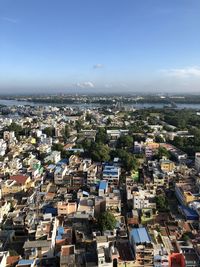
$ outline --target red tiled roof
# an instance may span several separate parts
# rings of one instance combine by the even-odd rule
[[[18,184],[24,185],[26,182],[26,180],[30,177],[23,175],[12,175],[14,176],[10,176],[10,180],[16,181]]]
[[[15,263],[20,259],[20,256],[8,256],[6,260],[6,264],[9,266],[11,266]]]

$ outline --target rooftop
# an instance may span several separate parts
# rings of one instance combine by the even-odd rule
[[[136,244],[151,243],[150,237],[146,229],[147,228],[141,227],[143,228],[136,228],[132,230],[130,234],[131,234],[131,238],[133,238],[133,239]]]

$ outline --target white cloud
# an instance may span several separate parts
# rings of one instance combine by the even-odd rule
[[[75,85],[80,88],[94,88],[95,86],[93,82],[89,81],[86,82],[78,83]]]
[[[189,67],[181,68],[167,69],[161,70],[161,74],[162,73],[167,76],[178,78],[185,78],[196,77],[200,77],[200,66],[193,66]]]
[[[1,20],[11,23],[15,24],[18,23],[18,20],[8,17],[0,17]]]
[[[104,67],[104,65],[102,64],[96,64],[92,67],[95,69],[99,69]]]
[[[114,86],[112,84],[108,83],[106,83],[105,86],[105,88],[112,88]]]

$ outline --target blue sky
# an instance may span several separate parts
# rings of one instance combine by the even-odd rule
[[[51,92],[56,91],[69,92],[98,92],[125,91],[130,92],[141,91],[172,92],[193,91],[200,92],[200,0],[195,0],[0,0],[0,93],[9,92]]]

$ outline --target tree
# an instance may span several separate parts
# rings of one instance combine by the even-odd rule
[[[123,135],[121,136],[120,136],[117,142],[117,147],[120,148],[132,148],[133,144],[133,137],[129,135]]]
[[[110,160],[110,149],[107,145],[101,144],[99,144],[93,143],[91,147],[91,156],[92,160],[99,162],[106,162]]]
[[[86,121],[91,123],[94,119],[95,122],[95,117],[90,113],[87,112],[86,115],[85,119]]]
[[[85,139],[79,144],[81,149],[82,148],[85,150],[89,151],[91,147],[91,140]],[[76,147],[78,147],[77,144]]]
[[[22,128],[21,126],[14,122],[12,122],[7,128],[8,131],[14,131],[15,132],[15,136],[18,138],[20,134],[21,134],[23,129]]]
[[[75,129],[78,131],[76,132],[80,132],[83,127],[83,122],[81,120],[77,120],[75,123]]]
[[[168,209],[168,203],[166,197],[163,195],[157,195],[155,200],[156,200],[157,209],[160,211],[167,211]]]
[[[52,146],[52,150],[57,151],[63,151],[63,145],[59,143],[54,143]]]
[[[116,226],[117,221],[112,213],[111,213],[107,211],[102,213],[101,213],[98,219],[98,221],[99,227],[101,231],[109,230],[113,230]]]
[[[160,160],[163,156],[164,157],[169,158],[170,156],[170,154],[165,147],[159,147],[157,155]]]
[[[162,136],[158,135],[155,137],[155,142],[160,143],[164,143],[165,142]]]
[[[106,144],[108,141],[108,137],[106,131],[106,129],[101,127],[99,128],[98,129],[96,136],[96,140],[94,140],[98,143]]]
[[[54,135],[54,128],[52,127],[46,127],[43,131],[47,136],[48,137],[53,137]]]
[[[69,139],[70,134],[70,130],[68,125],[65,125],[64,129],[62,129],[62,136],[65,142],[67,139],[68,137]]]
[[[126,171],[130,171],[134,169],[135,171],[138,167],[138,161],[136,157],[131,153],[130,153],[125,150],[121,149],[117,149],[116,151],[112,151],[112,153],[111,151],[112,157],[116,157],[120,158],[122,165],[122,166],[125,170]]]
[[[109,125],[111,125],[112,121],[110,117],[109,116],[106,122],[107,127]]]

